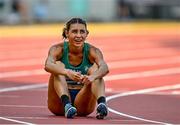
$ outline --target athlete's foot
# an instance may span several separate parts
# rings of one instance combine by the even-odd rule
[[[108,109],[105,103],[99,103],[97,107],[97,113],[96,118],[99,119],[104,119],[105,115],[106,117],[108,113]]]
[[[74,107],[69,103],[65,105],[65,117],[68,118],[74,118],[74,117],[77,113],[77,109]]]

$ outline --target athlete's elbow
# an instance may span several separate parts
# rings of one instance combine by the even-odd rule
[[[108,68],[106,74],[108,74],[110,72]]]
[[[47,72],[49,72],[49,70],[45,65],[44,70]]]
[[[46,63],[44,67],[44,70],[48,72],[52,71],[51,70],[51,65]]]
[[[105,74],[107,75],[109,73],[109,69],[107,69]]]
[[[106,64],[106,68],[104,69],[106,69],[105,74],[106,75],[109,73],[109,69],[107,65]]]

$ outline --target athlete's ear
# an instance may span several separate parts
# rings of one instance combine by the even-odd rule
[[[89,32],[87,29],[86,33],[87,31],[87,37],[89,33]]]

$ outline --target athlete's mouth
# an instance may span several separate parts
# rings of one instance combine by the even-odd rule
[[[80,43],[78,42],[82,42],[82,39],[75,39],[74,41]]]

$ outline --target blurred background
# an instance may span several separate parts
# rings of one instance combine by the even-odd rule
[[[112,68],[115,62],[112,61],[119,61],[116,66],[121,66],[120,62],[129,60],[136,61],[140,59],[156,58],[160,59],[164,56],[168,61],[171,56],[179,55],[180,41],[180,0],[0,0],[0,79],[0,83],[10,82],[37,83],[47,83],[48,79],[47,73],[43,70],[48,51],[51,45],[58,43],[63,40],[61,36],[64,25],[66,21],[73,17],[79,17],[85,19],[88,24],[88,29],[90,33],[87,40],[102,50],[104,54],[105,59]],[[128,72],[131,72],[135,69],[128,68]],[[38,79],[33,79],[30,75],[34,75]],[[180,64],[178,60],[175,60],[175,63]],[[118,54],[114,55],[114,50]],[[13,63],[9,63],[9,61],[13,61]],[[24,71],[28,71],[27,75]],[[174,66],[174,61],[172,65]]]
[[[151,20],[176,21],[180,20],[180,0],[0,0],[0,25],[9,24],[24,24],[45,23],[49,23],[62,22],[66,21],[71,17],[81,17],[85,19],[90,22],[108,22],[131,21],[141,21],[139,20],[147,21]]]
[[[19,119],[23,121],[28,121],[35,120],[38,122],[31,122],[39,124],[50,124],[54,123],[59,124],[64,123],[63,121],[50,116],[48,109],[29,108],[33,106],[47,106],[47,84],[50,74],[44,70],[44,64],[47,57],[50,46],[58,43],[63,40],[61,36],[65,22],[74,17],[79,17],[85,19],[88,24],[88,29],[90,33],[88,36],[87,41],[94,45],[102,50],[104,57],[108,64],[110,72],[105,78],[106,84],[106,92],[109,94],[126,92],[136,90],[158,87],[162,86],[180,84],[180,0],[0,0],[0,95],[0,116],[7,118]],[[149,119],[158,119],[162,121],[167,121],[176,124],[175,118],[178,122],[180,114],[175,105],[180,104],[177,100],[178,96],[174,96],[173,100],[161,101],[167,98],[155,98],[153,94],[151,98],[147,98],[142,101],[141,105],[134,103],[122,100],[111,106],[117,106],[120,111],[125,111],[127,108],[128,114],[132,114],[141,113],[134,116],[141,116],[145,112],[143,118],[149,115]],[[114,120],[114,115],[109,117],[114,121],[106,123],[115,123],[120,124],[123,122],[128,123],[127,118],[117,117]],[[158,93],[161,95],[166,95],[170,98],[169,91],[166,93]],[[0,119],[0,124],[8,124]],[[180,93],[180,90],[173,89],[176,93]],[[130,119],[129,125],[134,122],[140,124]],[[135,102],[139,103],[140,101],[133,97]],[[159,100],[158,102],[152,100],[152,97]],[[77,123],[81,124],[78,118]],[[32,86],[36,88],[31,90]],[[88,122],[86,118],[84,123]],[[10,91],[18,91],[16,93]],[[29,107],[24,107],[26,105]]]

